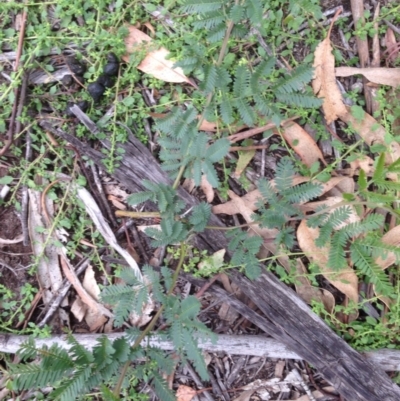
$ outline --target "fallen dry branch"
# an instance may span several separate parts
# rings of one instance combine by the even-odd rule
[[[281,342],[272,338],[259,335],[220,335],[215,343],[209,340],[200,343],[200,348],[207,352],[224,352],[230,355],[244,355],[283,359],[303,359],[301,356],[291,350]],[[400,371],[400,350],[394,350],[384,349],[362,353],[371,362],[377,365],[382,369],[388,371]],[[28,340],[29,336],[9,335],[0,334],[0,352],[7,353],[15,353],[20,349],[22,344]],[[124,333],[111,333],[109,334],[73,334],[76,340],[87,349],[91,349],[96,345],[99,338],[105,335],[111,341],[124,336]],[[55,335],[48,338],[35,340],[36,346],[40,348],[44,346],[50,347],[55,344],[65,349],[69,349],[72,345],[67,343],[66,335]],[[165,337],[151,336],[148,340],[144,340],[141,345],[155,347],[165,350],[174,350],[172,342],[164,340]]]

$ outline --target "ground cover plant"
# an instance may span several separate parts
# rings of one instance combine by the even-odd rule
[[[2,185],[12,191],[1,201],[6,214],[15,210],[22,215],[24,253],[30,252],[22,271],[2,261],[1,310],[1,331],[9,335],[27,334],[42,337],[83,326],[89,332],[123,330],[127,336],[110,341],[105,335],[89,350],[68,333],[69,350],[56,344],[38,349],[33,338],[22,345],[15,359],[4,355],[4,392],[17,397],[33,387],[41,391],[28,393],[30,399],[150,399],[142,390],[146,382],[161,400],[187,399],[167,382],[179,366],[191,363],[204,383],[210,374],[199,344],[214,337],[213,330],[198,318],[202,308],[201,293],[182,294],[178,283],[182,270],[213,281],[236,269],[254,280],[267,268],[295,290],[332,329],[357,349],[398,348],[399,300],[398,258],[400,149],[398,131],[400,114],[396,102],[400,80],[397,34],[399,6],[390,2],[374,15],[366,13],[356,14],[354,31],[334,8],[327,25],[322,5],[312,0],[281,2],[188,0],[164,2],[61,2],[54,3],[10,2],[0,5],[2,45],[0,97],[3,106],[0,116]],[[150,148],[172,180],[171,184],[142,181],[143,191],[131,194],[109,180],[125,156],[121,147],[132,133]],[[105,153],[102,174],[81,151],[44,131],[41,121],[48,120]],[[192,241],[196,234],[223,229],[229,242],[223,254],[195,248]],[[114,236],[126,232],[129,218],[134,225],[151,226],[121,247]],[[155,331],[173,344],[174,354],[142,343]],[[69,302],[59,300],[51,315],[47,313],[66,277],[72,289]],[[200,202],[188,210],[178,191],[180,186],[192,187]],[[6,225],[0,235],[7,251],[13,252],[13,232]],[[212,213],[222,217],[226,227],[215,227],[209,223]],[[379,38],[385,35],[385,51],[379,57]],[[140,241],[147,241],[140,251],[144,264],[136,261]],[[86,270],[81,283],[72,266]],[[368,42],[373,43],[374,59],[365,64],[369,57]],[[358,55],[354,54],[348,43],[357,42]],[[110,143],[109,149],[99,146],[101,140]],[[338,43],[340,29],[343,34],[343,48]],[[75,113],[77,104],[86,117]],[[14,283],[24,277],[23,287]]]

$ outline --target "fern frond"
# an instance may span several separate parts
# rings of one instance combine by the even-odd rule
[[[295,170],[293,162],[289,159],[285,157],[280,160],[277,165],[276,172],[275,181],[276,189],[278,193],[286,190],[287,189],[292,187],[293,177],[295,174]]]
[[[245,11],[245,8],[241,5],[237,4],[239,5],[233,5],[229,11],[229,19],[233,21],[231,22],[238,23],[242,19]]]
[[[322,185],[315,183],[311,182],[307,182],[302,184],[294,186],[289,189],[285,191],[285,198],[294,203],[300,203],[309,201],[321,195],[323,189]]]
[[[202,14],[207,13],[212,11],[216,11],[222,9],[224,3],[220,0],[185,0],[183,3],[182,8],[183,12],[188,13],[195,14],[199,13]]]
[[[168,374],[172,373],[174,370],[175,364],[172,358],[163,351],[160,349],[150,347],[152,348],[147,348],[147,356],[150,360],[154,360],[157,362],[157,366],[159,370],[164,372]]]
[[[245,98],[239,98],[233,100],[233,103],[237,110],[242,120],[245,124],[249,126],[253,126],[255,121],[257,117],[253,109]]]
[[[261,23],[262,19],[262,15],[263,5],[260,0],[247,0],[245,3],[247,17],[249,18],[252,24],[257,24]]]
[[[269,77],[273,70],[276,62],[276,59],[273,57],[271,57],[266,60],[262,61],[255,69],[251,75],[250,82],[250,87],[253,93],[255,93],[255,94],[260,92],[260,83],[263,77]]]
[[[171,390],[170,391],[165,380],[159,375],[155,372],[153,374],[153,378],[152,382],[154,385],[154,389],[157,396],[159,400],[166,401],[176,401],[176,399],[174,395]]]
[[[212,29],[210,31],[207,35],[207,38],[210,43],[214,43],[219,41],[224,37],[226,30],[226,25],[225,23],[221,23],[217,25]]]
[[[180,139],[186,136],[193,134],[197,129],[195,121],[197,116],[197,111],[192,106],[185,111],[183,111],[178,108],[174,108],[171,113],[167,116],[163,118],[157,120],[157,126],[159,130],[172,137]]]
[[[385,273],[373,260],[369,251],[367,247],[364,246],[357,242],[355,242],[350,246],[351,258],[355,266],[368,278],[371,283],[375,284],[377,293],[384,295],[388,295],[392,293],[393,288],[389,281],[389,277]]]
[[[194,231],[199,232],[203,231],[205,228],[211,215],[211,207],[208,203],[202,202],[201,203],[195,206],[189,219],[190,222],[193,226]]]
[[[75,370],[71,378],[65,379],[52,393],[52,398],[56,400],[64,401],[68,401],[75,400],[77,396],[83,393],[86,388],[86,384],[90,376],[91,376],[92,370],[90,366],[82,366]]]
[[[313,69],[306,65],[301,65],[294,70],[289,74],[286,75],[280,79],[273,89],[275,93],[290,93],[298,91],[302,89],[304,85],[311,81],[313,74]]]
[[[206,365],[204,361],[204,357],[199,349],[197,342],[194,338],[192,332],[184,328],[183,333],[183,339],[185,343],[185,351],[188,357],[193,363],[196,369],[200,376],[203,380],[207,380],[209,378]]]
[[[201,306],[201,305],[199,301],[196,297],[192,296],[189,296],[182,300],[181,305],[180,318],[181,320],[190,319],[195,319],[198,314],[200,310]]]
[[[222,99],[219,106],[222,119],[224,123],[228,125],[232,123],[234,121],[233,112],[233,103],[230,97],[226,95],[223,95]]]
[[[363,233],[367,233],[371,231],[379,229],[384,224],[384,219],[382,215],[374,213],[368,215],[362,220],[358,222],[348,224],[340,230],[344,231],[348,238],[354,237],[359,235]]]
[[[221,24],[225,19],[226,18],[222,12],[218,11],[214,11],[211,13],[203,14],[202,18],[200,20],[196,21],[193,22],[193,27],[196,29],[206,28],[208,31],[217,25]]]
[[[225,138],[221,138],[214,142],[213,144],[206,148],[205,152],[205,156],[211,163],[215,163],[219,162],[228,154],[230,146],[230,141]]]
[[[153,199],[153,193],[149,191],[142,191],[144,192],[139,192],[128,196],[127,201],[128,205],[133,206],[140,204],[148,200]]]
[[[307,108],[313,108],[320,107],[322,103],[322,100],[314,96],[310,95],[306,95],[298,93],[282,93],[276,92],[276,96],[277,100],[285,104],[290,105]]]
[[[218,188],[219,184],[219,181],[217,173],[212,163],[207,159],[203,161],[202,166],[202,170],[203,172],[206,176],[208,181],[212,186],[214,188]]]
[[[248,95],[248,90],[249,86],[250,76],[248,69],[244,66],[243,65],[239,65],[236,69],[235,74],[235,76],[233,88],[233,92],[235,97],[240,98]]]
[[[347,261],[345,255],[345,248],[347,240],[346,235],[341,231],[337,231],[332,237],[330,245],[328,263],[328,267],[329,267],[337,271],[343,269],[347,267]]]
[[[217,70],[215,66],[213,65],[206,65],[203,70],[204,70],[204,79],[201,83],[200,85],[200,89],[204,91],[207,94],[214,91],[215,87],[216,87],[217,77]]]

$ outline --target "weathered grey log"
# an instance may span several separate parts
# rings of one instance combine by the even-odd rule
[[[241,309],[248,319],[273,337],[289,347],[310,363],[350,401],[400,401],[400,390],[379,367],[368,361],[349,346],[331,330],[310,309],[290,288],[284,285],[270,273],[266,272],[259,280],[251,282],[237,272],[233,272],[232,277],[235,282],[250,299],[256,304],[266,317],[259,315],[243,304],[230,299],[231,303],[240,313]],[[120,165],[112,175],[133,192],[144,189],[141,183],[144,179],[167,184],[171,182],[148,150],[134,137],[130,136],[129,141],[121,146],[125,151],[124,157]],[[55,127],[43,120],[41,125],[53,133],[63,138],[78,148],[80,152],[92,158],[100,167],[104,168],[103,162],[104,156],[69,134]],[[226,248],[226,240],[221,231],[207,231],[201,234],[201,246],[214,250]],[[198,201],[181,188],[178,193],[190,207]],[[223,225],[214,215],[210,224]],[[103,145],[109,148],[108,141],[103,141]]]
[[[233,272],[231,276],[234,282],[257,306],[271,323],[262,328],[267,333],[276,338],[281,338],[282,342],[314,366],[320,374],[334,386],[337,391],[347,399],[353,401],[400,401],[400,389],[377,365],[370,362],[353,349],[342,339],[333,332],[297,295],[294,291],[279,281],[276,277],[269,273],[265,273],[258,280],[250,281],[238,272]]]

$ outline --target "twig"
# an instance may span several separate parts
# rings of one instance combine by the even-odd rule
[[[106,211],[108,217],[113,226],[116,227],[117,225],[114,215],[111,210],[111,208],[108,202],[105,194],[103,188],[98,172],[97,168],[98,167],[94,164],[91,165],[91,170],[93,175],[94,181],[96,185],[98,193],[99,193],[100,201]]]
[[[28,246],[30,242],[29,236],[28,219],[29,199],[29,195],[28,188],[25,184],[22,189],[21,212],[21,222],[23,237],[23,245]],[[25,158],[27,165],[31,161],[32,155],[32,139],[30,129],[27,130],[25,143],[26,143]]]
[[[18,102],[20,92],[17,86],[14,91],[14,103],[10,120],[9,124],[9,128],[6,142],[3,148],[0,152],[0,156],[3,156],[11,146],[14,140],[14,128],[15,120],[17,116],[17,111],[19,104],[19,100]],[[14,68],[14,72],[18,71],[21,56],[23,47],[27,17],[27,8],[25,8],[22,15],[21,23],[21,27],[18,44],[15,63]],[[23,79],[22,87],[26,92],[27,78],[26,75]],[[21,96],[22,100],[23,102],[23,96]],[[22,94],[22,88],[21,91]]]

